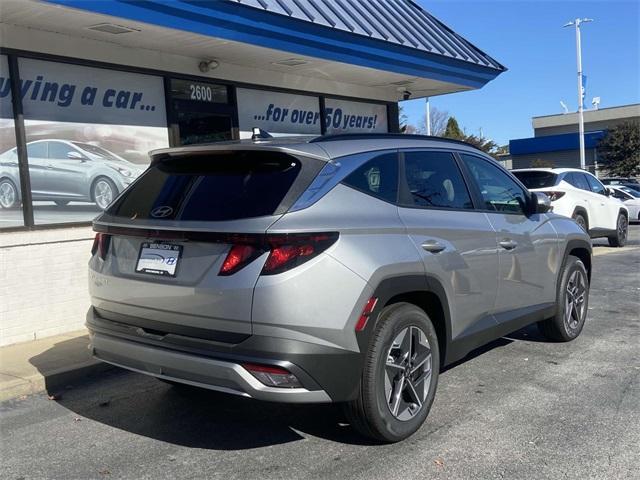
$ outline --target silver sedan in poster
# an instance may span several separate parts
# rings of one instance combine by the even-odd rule
[[[130,162],[110,151],[88,143],[58,139],[45,139],[28,143],[27,148],[32,195],[34,201],[52,201],[62,207],[73,201],[95,203],[100,209],[104,209],[137,177],[144,171],[143,167]],[[13,208],[19,206],[21,201],[17,150],[13,148],[0,155],[0,208]]]

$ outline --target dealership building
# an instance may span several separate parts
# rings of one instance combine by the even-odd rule
[[[579,129],[577,113],[560,114],[532,117],[532,124],[534,131],[534,137],[510,140],[509,147],[512,168],[526,168],[543,164],[561,168],[580,168]],[[608,130],[626,122],[633,122],[640,123],[640,103],[621,106],[611,107],[584,111],[585,149],[585,165],[588,170],[595,173],[600,173],[598,150],[598,143],[605,135]]]
[[[0,335],[0,346],[81,329],[88,306],[86,265],[93,236],[90,221],[149,164],[148,151],[162,147],[248,138],[256,126],[274,135],[315,135],[339,133],[398,132],[398,100],[479,89],[506,69],[502,65],[421,8],[415,1],[403,0],[206,0],[196,1],[3,0],[0,9]]]

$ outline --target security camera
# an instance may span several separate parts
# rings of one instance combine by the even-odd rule
[[[403,93],[403,100],[409,100],[412,94],[410,91],[406,90]]]
[[[199,61],[198,67],[201,73],[207,73],[211,70],[216,68],[219,66],[219,62],[215,60],[204,60],[200,62]]]

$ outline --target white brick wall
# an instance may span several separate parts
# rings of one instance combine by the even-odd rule
[[[89,306],[87,283],[87,264],[94,235],[89,227],[0,233],[0,346],[51,336],[83,328],[86,312]]]

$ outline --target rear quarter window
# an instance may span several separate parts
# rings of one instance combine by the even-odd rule
[[[398,190],[398,157],[397,153],[386,153],[378,156],[370,160],[361,166],[344,179],[342,183],[362,192],[385,201],[393,203],[397,202]]]

